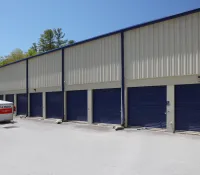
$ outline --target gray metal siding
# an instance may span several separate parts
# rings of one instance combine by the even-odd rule
[[[88,84],[94,83],[115,82],[121,80],[120,73],[121,75],[120,57],[121,53],[120,44],[120,34],[116,34],[108,37],[103,38],[79,45],[65,49],[65,81],[67,85]]]
[[[9,91],[16,90],[14,91],[21,90],[25,90],[26,88],[26,61],[24,61],[15,64],[0,68],[0,91]]]
[[[52,87],[56,87],[61,86],[61,51],[57,51],[51,53],[36,57],[37,58],[30,59],[28,63],[29,63],[29,88],[39,88]]]
[[[199,44],[200,38],[200,13],[196,13],[159,23],[154,24],[136,29],[125,32],[125,75],[128,80],[163,77],[174,76],[179,76],[196,74],[200,74],[200,63],[199,59],[200,43]]]

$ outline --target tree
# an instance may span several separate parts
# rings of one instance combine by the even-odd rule
[[[0,61],[4,60],[4,57],[2,56],[0,56]]]
[[[36,43],[33,43],[30,49],[36,51],[34,52],[38,52],[38,47]]]
[[[54,31],[55,39],[56,48],[59,48],[66,45],[68,41],[63,39],[65,36],[65,34],[63,33],[61,28],[58,28],[53,30]]]
[[[22,50],[17,48],[18,49],[13,50],[8,56],[1,57],[0,65],[2,66],[6,64],[8,64],[12,62],[14,62],[21,59],[25,58],[25,55]]]
[[[30,57],[36,55],[37,53],[37,51],[31,48],[30,48],[26,54],[25,53],[26,57]]]
[[[41,34],[38,45],[39,49],[39,52],[43,52],[55,49],[56,47],[55,39],[53,30],[52,29],[48,29],[46,30],[45,30],[43,34]]]
[[[55,29],[48,29],[43,32],[40,37],[39,40],[38,47],[36,43],[33,43],[32,47],[30,48],[32,49],[41,52],[39,53],[44,52],[65,46],[66,45],[74,44],[75,42],[76,41],[72,40],[67,41],[69,40],[64,39],[65,35],[65,33],[63,33],[62,28],[59,28]]]
[[[74,44],[76,42],[73,40],[69,40],[68,43],[68,45]]]
[[[0,66],[3,66],[5,64],[3,62],[5,58],[2,56],[0,56]]]
[[[65,33],[63,33],[61,28],[56,28],[58,29],[48,29],[43,32],[40,36],[38,44],[34,43],[32,45],[28,51],[24,53],[21,49],[16,49],[14,50],[7,56],[0,57],[0,66],[2,66],[10,63],[24,58],[33,56],[39,53],[40,53],[55,49],[55,48],[59,48],[64,46],[73,44],[76,42],[73,40],[68,40],[64,39],[65,35]]]
[[[13,50],[10,55],[6,56],[6,59],[11,59],[9,60],[15,61],[19,60],[23,58],[25,58],[25,56],[22,50],[18,48],[14,50]]]

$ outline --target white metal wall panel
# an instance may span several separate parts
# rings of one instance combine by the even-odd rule
[[[120,81],[121,77],[121,65],[121,50],[120,43],[121,39],[120,38],[120,34],[116,34],[111,36],[92,41],[72,47],[65,49],[65,80],[67,85],[87,84],[96,83],[113,82]]]
[[[16,90],[14,91],[21,90],[22,90],[26,89],[26,61],[22,61],[22,62],[17,63],[0,68],[0,91],[5,91],[3,92],[11,91]]]
[[[62,63],[61,54],[61,50],[47,54],[42,55],[29,60],[28,62],[29,64],[29,75],[28,73],[29,79],[29,88],[39,88],[52,87],[56,87],[61,86],[61,66],[62,68],[61,61]]]
[[[125,75],[128,80],[150,78],[164,77],[173,76],[180,76],[187,75],[200,74],[200,63],[199,59],[200,53],[200,13],[195,13],[190,15],[189,15],[154,24],[135,29],[125,32]]]

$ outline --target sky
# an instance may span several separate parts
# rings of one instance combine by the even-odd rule
[[[76,41],[80,41],[117,30],[134,25],[172,15],[193,9],[200,8],[200,0],[0,0],[0,42],[1,40],[0,49],[0,56],[8,55],[11,51],[17,48],[27,51],[31,46],[33,42],[38,42],[38,39],[45,29],[62,28],[64,33],[66,34],[66,39],[72,39]]]

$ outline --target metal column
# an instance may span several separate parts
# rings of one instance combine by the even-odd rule
[[[175,130],[175,109],[174,111],[175,103],[175,98],[174,89],[174,85],[170,85],[172,86],[167,86],[167,116],[166,114],[167,120],[167,131],[170,132],[174,132]]]
[[[88,123],[91,124],[93,123],[93,90],[88,90],[88,96],[87,100],[88,106]]]
[[[121,32],[121,125],[124,126],[125,126],[125,97],[124,99],[125,91],[125,83],[124,68],[124,32]]]

